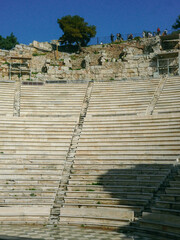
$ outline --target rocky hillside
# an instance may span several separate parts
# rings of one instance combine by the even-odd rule
[[[17,80],[19,79],[32,81],[57,80],[63,79],[68,80],[92,80],[90,79],[99,80],[109,80],[127,78],[152,77],[156,71],[156,61],[155,56],[162,52],[159,36],[147,39],[134,40],[130,42],[125,41],[121,42],[115,42],[111,44],[95,45],[82,48],[81,51],[77,51],[75,52],[69,51],[68,47],[58,47],[54,44],[34,42],[28,46],[22,44],[18,45],[11,51],[0,50],[0,78],[7,80],[10,78],[12,80]],[[13,60],[12,57],[16,57]]]

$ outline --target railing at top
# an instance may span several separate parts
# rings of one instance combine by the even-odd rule
[[[111,33],[109,36],[96,37],[91,39],[88,45],[92,45],[107,44],[112,42],[117,40],[118,40],[117,33],[112,35],[114,36],[113,40],[113,41],[112,41],[111,37]],[[131,33],[121,34],[121,36],[122,40],[127,41],[130,34],[134,35],[133,36],[133,38],[138,37],[143,38],[143,32],[139,33]],[[153,35],[151,36],[156,36],[157,34],[157,32],[149,31],[144,31],[147,33],[149,32]],[[175,30],[167,30],[167,33],[168,35],[172,33]],[[161,37],[162,36],[164,31],[164,30],[160,32]],[[146,37],[148,37],[147,34]]]

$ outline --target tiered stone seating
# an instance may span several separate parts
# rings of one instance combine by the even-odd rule
[[[13,116],[14,106],[14,97],[15,87],[15,83],[13,82],[1,82],[0,80],[0,116]]]
[[[163,90],[157,103],[155,107],[154,114],[171,113],[179,113],[180,111],[180,77],[171,77],[173,78],[168,78]]]
[[[141,229],[142,230],[146,231],[155,232],[159,231],[159,232],[164,234],[167,235],[167,234],[173,237],[173,239],[179,239],[180,229],[180,167],[178,164],[175,168],[176,169],[177,167],[177,171],[172,173],[166,184],[166,187],[162,189],[158,192],[149,212],[144,212],[142,217],[143,218],[138,221],[138,224]]]
[[[68,149],[72,148],[73,154],[68,157],[73,159],[75,151],[76,155],[68,184],[63,206],[60,210],[60,224],[74,224],[117,228],[127,225],[143,213],[143,218],[138,222],[141,229],[158,229],[157,220],[164,216],[164,224],[161,229],[168,226],[168,231],[174,231],[178,234],[177,226],[173,227],[171,223],[175,222],[179,227],[179,178],[178,174],[170,180],[165,192],[161,192],[163,183],[173,168],[180,151],[180,113],[178,113],[178,94],[171,95],[171,91],[176,92],[176,86],[179,86],[178,78],[168,79],[156,107],[153,116],[144,116],[158,86],[159,80],[125,81],[103,82],[94,83],[91,100],[86,99],[85,110],[89,103],[87,116],[83,125],[83,119],[86,113],[81,114],[79,127],[75,138],[76,144],[71,142],[73,129],[80,113],[87,86],[87,84],[67,84],[25,85],[21,85],[20,118],[0,117],[0,223],[47,223],[50,214],[50,210],[54,202]],[[13,108],[7,108],[1,115],[11,114]],[[153,201],[154,196],[158,197],[148,213],[148,208]],[[14,94],[12,90],[10,97],[13,106]],[[79,141],[80,127],[83,127]],[[170,103],[172,98],[174,106]],[[0,102],[4,105],[3,98]],[[163,106],[167,103],[167,109]],[[56,202],[58,206],[58,197]]]
[[[180,120],[180,115],[147,116],[131,117],[88,117],[88,114],[83,127],[76,154],[76,156],[65,199],[64,205],[61,211],[60,222],[66,224],[75,224],[92,225],[108,227],[119,227],[128,224],[135,216],[139,216],[152,198],[153,194],[158,190],[165,178],[169,174],[179,152],[180,132],[179,128]]]
[[[83,100],[86,92],[87,84],[47,84],[43,85],[21,85],[21,109],[20,116],[42,116],[46,117],[51,116],[79,116]]]
[[[0,224],[15,223],[47,223],[50,213],[50,209],[53,204],[59,183],[67,152],[69,148],[74,128],[76,122],[76,118],[65,118],[62,120],[58,118],[35,118],[20,118],[16,117],[10,118],[0,118],[0,200]]]
[[[105,115],[109,116],[116,115],[133,115],[144,114],[150,102],[153,97],[154,92],[159,83],[159,79],[153,80],[141,80],[135,81],[131,80],[112,82],[102,82],[94,83],[94,85],[91,97],[91,103],[88,109],[88,113],[94,116],[98,116]]]

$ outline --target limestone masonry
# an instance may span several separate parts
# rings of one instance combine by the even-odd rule
[[[4,50],[0,50],[0,78],[3,80],[18,80],[18,79],[31,81],[34,80],[42,81],[49,80],[95,80],[113,80],[125,78],[130,78],[155,77],[161,74],[175,75],[179,75],[179,47],[174,47],[170,50],[163,50],[162,45],[162,41],[158,35],[157,37],[141,39],[139,41],[123,42],[115,42],[114,44],[96,45],[83,48],[79,53],[68,53],[66,47],[59,47],[59,51],[55,40],[50,43],[33,41],[33,43],[28,46],[23,44],[18,45],[13,49],[9,51]],[[168,61],[168,69],[166,69],[166,61]]]

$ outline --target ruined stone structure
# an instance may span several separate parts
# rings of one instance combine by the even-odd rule
[[[134,78],[151,77],[165,74],[174,75],[179,75],[179,61],[180,63],[179,51],[177,48],[171,52],[171,55],[167,56],[168,53],[162,49],[162,48],[159,36],[147,39],[142,39],[138,42],[134,41],[115,44],[100,45],[83,48],[80,53],[67,53],[66,51],[56,50],[56,45],[52,45],[46,42],[44,43],[39,43],[35,41],[28,46],[24,45],[17,45],[12,51],[0,51],[0,78],[8,81],[10,68],[8,59],[11,57],[27,57],[32,58],[31,65],[31,76],[25,73],[21,75],[22,80],[38,81],[53,80],[100,80],[109,80],[127,78]],[[12,79],[16,80],[20,78],[19,74],[13,74]],[[161,59],[163,54],[164,54],[166,61]]]

